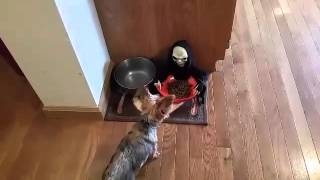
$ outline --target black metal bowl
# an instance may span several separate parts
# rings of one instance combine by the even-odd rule
[[[151,82],[152,82],[155,76],[156,72],[156,68],[153,62],[150,60],[146,58],[142,57],[136,57],[134,58],[130,58],[125,60],[121,62],[115,67],[113,75],[114,76],[114,80],[116,81],[118,85],[127,90],[134,90],[142,87],[149,84]]]

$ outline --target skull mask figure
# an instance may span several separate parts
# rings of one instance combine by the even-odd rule
[[[172,60],[180,67],[184,67],[186,62],[188,61],[188,54],[185,48],[179,46],[175,46],[177,47],[174,47],[172,55]]]

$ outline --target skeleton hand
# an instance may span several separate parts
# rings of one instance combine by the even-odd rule
[[[198,97],[198,102],[199,104],[203,104],[204,102],[204,97],[203,97],[205,93],[206,89],[206,88],[205,84],[201,81],[198,81],[198,83],[196,87],[194,88],[196,88],[196,92]]]
[[[157,89],[161,89],[161,83],[158,79],[158,82],[154,83],[154,85]]]
[[[174,76],[172,76],[172,75],[168,77],[170,81],[174,80],[175,79]]]
[[[196,90],[196,95],[199,95],[200,93],[199,89],[198,91],[198,85],[200,84],[197,84],[194,89]]]

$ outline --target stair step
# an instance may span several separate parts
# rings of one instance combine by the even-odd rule
[[[217,71],[212,74],[212,87],[214,88],[209,88],[209,98],[215,99],[213,103],[214,107],[209,106],[207,107],[209,112],[208,114],[213,114],[213,117],[211,117],[214,123],[216,133],[217,145],[219,147],[231,147],[230,142],[228,128],[227,120],[226,107],[225,91],[224,86],[224,79],[223,72],[219,72]]]

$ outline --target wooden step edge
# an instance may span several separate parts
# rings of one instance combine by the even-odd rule
[[[215,125],[216,139],[217,143],[216,146],[219,147],[223,147],[230,148],[231,146],[229,135],[229,130],[227,122],[226,99],[225,92],[224,77],[224,73],[222,72],[214,72],[212,76],[212,86],[213,86],[212,90],[212,94],[214,101],[213,106],[214,104],[213,120]]]
[[[217,60],[215,64],[215,69],[216,71],[221,72],[223,71],[223,65],[224,67],[223,62],[225,60]]]

